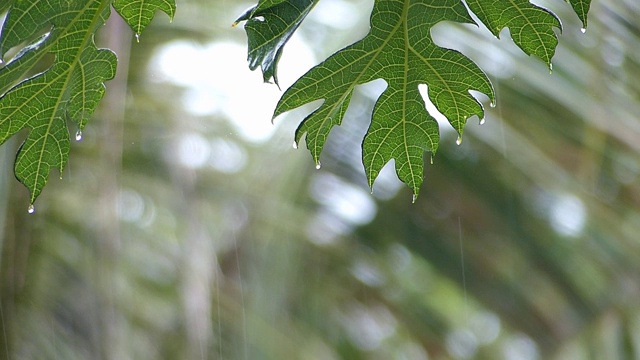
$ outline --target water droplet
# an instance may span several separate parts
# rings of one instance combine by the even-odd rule
[[[479,124],[480,125],[486,124],[485,123],[485,118],[481,118],[483,119],[480,119]]]
[[[320,168],[321,170],[321,163],[318,161],[316,164],[315,168],[319,170]]]
[[[584,34],[586,33],[586,28],[584,27],[580,29],[581,33]]]
[[[456,141],[457,146],[458,145],[461,145],[462,141],[462,139],[461,135],[459,135]]]
[[[490,106],[491,108],[495,108],[496,107],[496,103],[497,102],[494,101],[490,102]]]
[[[418,197],[418,195],[414,193],[412,197],[412,203],[415,203]]]
[[[293,149],[298,149],[298,145],[297,142],[294,141],[293,144]]]
[[[82,130],[78,129],[75,135],[75,140],[77,141],[81,141],[82,139],[83,133],[82,135]]]
[[[35,212],[35,208],[33,204],[30,204],[28,208],[28,212],[29,214],[33,214]]]
[[[2,63],[4,62],[2,58],[0,58],[0,64],[4,64]]]
[[[430,160],[430,164],[433,165],[434,163],[434,157],[435,156],[431,155]]]
[[[551,63],[549,63],[549,74],[552,74],[553,70],[553,64]]]
[[[140,40],[140,34],[138,33],[135,34],[136,42],[138,42],[139,44]]]

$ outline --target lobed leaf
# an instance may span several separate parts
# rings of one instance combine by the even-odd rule
[[[306,73],[284,93],[275,110],[274,117],[317,99],[324,99],[323,104],[303,120],[296,132],[296,142],[300,142],[305,133],[307,146],[316,162],[332,127],[341,123],[354,89],[357,85],[381,78],[387,82],[387,87],[376,103],[369,128],[363,142],[363,160],[370,187],[386,162],[395,159],[396,173],[417,195],[423,179],[423,156],[425,151],[436,152],[439,140],[438,123],[427,112],[418,88],[420,84],[427,84],[429,99],[447,118],[460,135],[468,118],[474,115],[484,118],[483,106],[469,94],[469,90],[476,90],[486,94],[495,102],[494,91],[486,75],[468,58],[456,51],[437,46],[430,37],[430,30],[435,24],[446,20],[467,23],[474,23],[460,0],[377,0],[371,16],[371,31],[365,38],[346,48],[339,51]]]
[[[304,19],[319,0],[267,0],[261,2],[255,7],[249,9],[236,20],[235,24],[246,20],[245,28],[248,39],[248,60],[250,69],[254,70],[260,65],[263,75],[263,81],[268,82],[272,77],[277,85],[277,65],[284,46]]]
[[[550,66],[558,41],[553,27],[562,28],[559,20],[554,14],[547,10],[532,4],[527,0],[507,0],[497,1],[475,0],[467,0],[466,2],[469,7],[490,30],[497,37],[503,28],[508,27],[515,43],[528,55],[536,55]]]
[[[138,37],[151,22],[154,16],[156,10],[160,10],[167,14],[172,20],[175,14],[176,8],[175,0],[113,0],[113,7],[127,23]]]
[[[281,3],[289,1],[290,0],[260,0],[258,4],[254,9],[253,11],[258,11],[268,9],[268,8],[273,7]]]
[[[66,123],[67,119],[75,122],[81,131],[105,92],[104,81],[111,79],[115,74],[117,59],[110,50],[96,48],[93,37],[95,32],[106,21],[110,12],[110,0],[34,0],[30,1],[15,1],[9,9],[8,16],[2,30],[2,39],[0,43],[0,54],[5,54],[7,50],[21,43],[31,41],[31,45],[26,46],[0,70],[0,82],[3,94],[0,100],[0,144],[21,130],[28,129],[28,134],[17,155],[15,165],[15,176],[30,190],[30,203],[34,202],[47,182],[51,168],[57,168],[62,172],[67,162],[69,150],[69,134]],[[49,54],[55,57],[52,65],[42,73],[23,80],[35,64]],[[18,83],[6,92],[7,84]],[[45,33],[33,40],[37,34]]]
[[[586,29],[587,25],[587,15],[590,8],[591,0],[566,0],[570,4],[581,21],[583,25],[583,29]]]

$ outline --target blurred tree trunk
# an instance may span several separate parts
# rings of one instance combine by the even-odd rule
[[[98,160],[101,165],[99,172],[99,196],[97,200],[97,215],[92,220],[96,222],[95,234],[97,234],[95,248],[96,263],[94,276],[98,287],[96,303],[97,323],[101,357],[105,359],[128,359],[125,344],[126,333],[117,302],[120,297],[118,291],[119,277],[121,273],[118,269],[120,261],[121,239],[120,223],[117,212],[118,206],[117,202],[120,184],[120,176],[122,165],[123,128],[127,90],[128,66],[131,41],[131,31],[123,20],[114,12],[101,33],[100,45],[112,50],[118,55],[118,66],[116,77],[107,84],[108,90],[101,104],[102,120],[95,122],[100,128],[96,141],[101,141]]]

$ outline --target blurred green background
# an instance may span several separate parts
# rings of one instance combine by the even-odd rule
[[[310,106],[269,122],[280,91],[246,66],[246,39],[242,27],[230,28],[234,20],[252,2],[182,0],[173,23],[160,13],[138,42],[115,15],[99,35],[99,45],[115,49],[119,58],[118,78],[107,83],[107,95],[79,142],[73,144],[69,164],[60,181],[54,172],[32,215],[27,214],[28,193],[13,177],[11,169],[19,137],[0,147],[2,167],[0,175],[0,359],[551,359],[640,359],[640,3],[636,0],[593,0],[587,33],[564,1],[538,1],[562,17],[564,28],[550,74],[544,63],[526,56],[510,41],[506,28],[498,41],[486,29],[447,23],[437,25],[432,34],[439,45],[458,49],[476,61],[493,80],[499,103],[492,109],[485,95],[477,94],[488,112],[484,126],[472,117],[459,147],[451,127],[441,122],[442,143],[432,166],[425,154],[426,177],[419,200],[412,205],[410,190],[396,179],[392,166],[385,168],[370,194],[361,164],[359,146],[377,95],[385,88],[382,80],[358,88],[342,127],[333,130],[317,171],[306,149],[292,150],[293,131]],[[283,88],[329,54],[366,34],[372,0],[322,0],[284,51],[278,75]]]

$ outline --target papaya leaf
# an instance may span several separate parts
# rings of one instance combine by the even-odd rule
[[[248,39],[248,60],[250,69],[254,70],[260,65],[263,75],[263,79],[266,83],[272,78],[277,85],[277,65],[284,46],[311,10],[319,0],[267,0],[261,2],[255,7],[249,9],[237,19],[234,25],[242,21],[246,21],[245,28]]]
[[[266,9],[287,1],[289,0],[260,0],[258,4],[255,8],[254,11],[258,11]]]
[[[175,0],[113,0],[113,7],[127,23],[135,33],[137,40],[145,28],[150,24],[154,16],[156,10],[160,10],[167,14],[172,20],[175,14],[176,8]]]
[[[115,74],[117,60],[114,53],[109,50],[95,48],[94,33],[109,17],[111,0],[35,0],[31,1],[13,1],[2,29],[0,52],[4,57],[8,49],[29,42],[0,71],[0,89],[2,93],[0,100],[0,144],[21,130],[28,129],[28,136],[17,153],[14,170],[17,178],[30,190],[30,204],[34,202],[47,182],[50,170],[56,167],[62,172],[67,162],[70,144],[66,120],[75,122],[79,131],[84,127],[105,92],[104,81],[111,79]],[[39,74],[30,74],[35,63],[41,62],[47,55],[53,55],[54,59],[51,66]]]
[[[417,195],[423,180],[423,161],[424,151],[436,152],[439,140],[438,123],[427,112],[418,88],[419,84],[427,84],[429,99],[447,118],[460,135],[468,118],[474,115],[484,118],[484,108],[468,91],[476,90],[488,95],[495,102],[494,91],[486,75],[469,59],[458,52],[437,46],[430,37],[431,27],[444,20],[465,23],[474,23],[460,0],[377,0],[373,8],[370,33],[363,39],[339,51],[306,73],[284,93],[275,110],[274,117],[314,100],[324,99],[323,104],[304,119],[296,131],[296,143],[306,134],[306,143],[315,161],[319,163],[320,153],[332,127],[340,124],[356,86],[381,78],[387,82],[387,88],[376,102],[370,126],[363,142],[363,160],[367,177],[371,187],[383,166],[394,158],[397,174]]]
[[[0,3],[0,14],[3,14],[12,4],[12,0],[8,0],[6,1],[2,1],[4,2]]]
[[[591,0],[568,0],[568,1],[581,21],[583,25],[583,31],[586,31],[587,23],[587,15],[589,11],[590,7]]]
[[[469,7],[490,30],[497,37],[503,28],[508,27],[515,43],[528,55],[536,55],[550,66],[558,40],[553,28],[556,27],[561,29],[561,24],[559,20],[554,14],[547,10],[532,4],[527,0],[492,1],[480,0],[469,0],[465,2]]]

